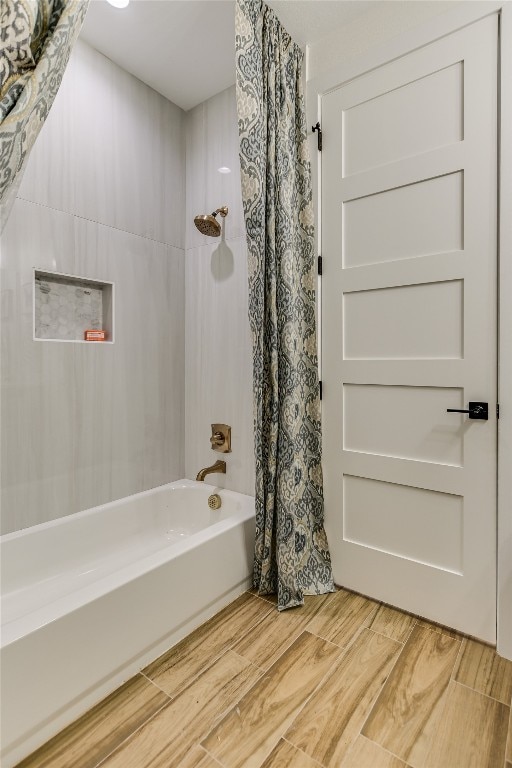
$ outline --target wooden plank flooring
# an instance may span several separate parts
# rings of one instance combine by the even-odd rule
[[[343,653],[339,647],[305,631],[238,704],[203,741],[203,747],[222,764],[240,768],[244,766],[260,766],[308,699]]]
[[[363,735],[415,766],[423,766],[425,753],[435,734],[436,727],[450,680],[460,649],[460,641],[422,627],[415,627],[362,730]]]
[[[241,637],[248,632],[273,610],[272,605],[265,601],[255,600],[249,593],[245,593],[186,638],[143,670],[143,674],[169,695],[176,695],[189,685],[196,675],[232,646],[234,637]]]
[[[21,768],[260,768],[512,768],[512,662],[499,658],[491,647],[344,590],[326,596],[306,598],[305,607],[278,613],[273,600],[246,593],[20,764]]]
[[[364,628],[350,649],[332,671],[327,681],[313,695],[285,734],[286,739],[327,768],[338,766],[349,750],[371,711],[371,707],[385,682],[402,648],[399,643]]]
[[[454,676],[455,680],[477,691],[508,705],[512,697],[512,664],[496,655],[493,649],[486,645],[469,639],[464,639]]]
[[[243,658],[228,650],[223,656],[196,678],[192,684],[138,730],[102,764],[107,768],[139,768],[144,765],[154,768],[166,768],[173,763],[178,764],[187,757],[187,753],[211,731],[222,713],[230,711],[232,707],[248,689],[252,689],[260,676],[260,671]]]

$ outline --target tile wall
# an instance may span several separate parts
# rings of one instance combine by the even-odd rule
[[[232,425],[232,454],[221,455],[227,462],[227,475],[211,475],[208,479],[211,483],[247,494],[254,495],[254,473],[251,340],[247,312],[247,253],[241,194],[235,90],[233,86],[190,110],[186,116],[187,153],[186,244],[186,280],[185,409],[186,417],[185,468],[187,477],[195,478],[198,470],[213,463],[220,455],[210,449],[211,422],[226,423]],[[196,214],[209,213],[223,205],[228,205],[229,212],[223,223],[221,238],[212,238],[202,235],[194,226],[193,219]],[[231,168],[231,174],[222,174],[217,170],[221,167]]]
[[[184,477],[184,375],[185,263],[184,259],[185,173],[184,112],[85,44],[78,40],[54,106],[32,152],[19,193],[2,238],[1,351],[2,366],[1,533],[7,533]],[[114,282],[116,294],[116,337],[113,345],[33,341],[33,268]]]
[[[135,493],[181,477],[195,478],[198,470],[220,458],[210,448],[211,422],[224,422],[232,425],[232,453],[225,456],[228,474],[210,476],[211,483],[247,494],[254,493],[251,344],[247,312],[247,259],[239,171],[237,120],[234,86],[185,113],[84,43],[78,40],[55,104],[32,152],[12,214],[2,236],[2,533],[7,533]],[[115,343],[111,345],[33,341],[33,268],[115,283]],[[203,236],[194,228],[193,217],[224,205],[230,208],[219,240]],[[230,174],[219,173],[220,166],[232,169]]]
[[[30,157],[19,192],[21,198],[126,232],[180,248],[184,247],[185,147],[184,134],[184,112],[176,106],[79,39],[74,49],[58,95]]]

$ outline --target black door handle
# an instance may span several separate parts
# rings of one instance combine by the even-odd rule
[[[462,410],[449,408],[446,412],[453,413],[465,413],[469,414],[470,419],[484,420],[488,420],[488,403],[484,402],[473,402],[469,401],[469,410]]]

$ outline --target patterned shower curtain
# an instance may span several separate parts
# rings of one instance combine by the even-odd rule
[[[303,53],[283,28],[273,11],[259,0],[236,0],[237,109],[239,125],[242,189],[249,255],[249,313],[253,342],[254,411],[256,478],[256,533],[254,583],[260,594],[277,593],[279,610],[303,604],[305,594],[319,594],[334,591],[329,551],[323,521],[323,487],[321,463],[321,430],[317,357],[315,298],[316,283],[311,173],[307,142],[302,76]]]
[[[25,161],[48,114],[61,82],[72,48],[85,17],[89,0],[1,0],[0,7],[0,199],[2,228],[6,221],[19,186]]]

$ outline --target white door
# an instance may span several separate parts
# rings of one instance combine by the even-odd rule
[[[321,97],[322,142],[322,353],[325,513],[336,583],[493,643],[496,636],[496,336],[497,38],[497,16],[491,16],[356,79]],[[489,403],[489,420],[473,419],[446,409],[468,409],[469,401]]]

